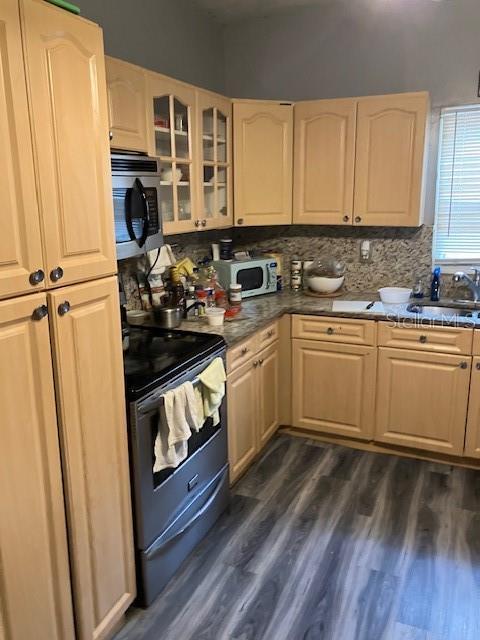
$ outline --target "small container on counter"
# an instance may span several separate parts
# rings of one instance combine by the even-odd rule
[[[219,243],[220,247],[220,260],[231,261],[233,258],[233,239],[220,239]]]
[[[206,310],[206,315],[209,326],[222,326],[224,323],[225,309],[216,307],[208,307]]]
[[[237,307],[241,306],[242,300],[242,285],[238,283],[231,283],[229,289],[229,302],[232,307]]]

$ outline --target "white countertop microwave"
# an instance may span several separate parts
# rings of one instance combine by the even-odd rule
[[[233,283],[238,283],[242,285],[242,298],[277,292],[277,262],[273,258],[266,257],[264,258],[255,258],[239,261],[234,260],[230,261],[219,260],[212,263],[217,272],[220,284],[226,289]]]

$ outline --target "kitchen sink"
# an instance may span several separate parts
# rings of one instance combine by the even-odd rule
[[[427,305],[423,305],[412,303],[407,306],[407,311],[421,315],[448,317],[478,318],[480,312],[461,307],[452,307]]]

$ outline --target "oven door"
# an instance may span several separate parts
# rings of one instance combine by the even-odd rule
[[[153,473],[155,440],[158,432],[158,421],[164,419],[163,402],[160,395],[188,380],[193,380],[206,365],[202,364],[183,378],[178,378],[172,385],[152,394],[144,400],[132,404],[130,408],[129,425],[130,431],[132,471],[135,499],[136,544],[139,549],[145,549],[183,513],[207,487],[228,461],[227,443],[227,419],[225,398],[220,408],[220,423],[214,427],[210,417],[198,433],[193,433],[188,442],[188,456],[178,467],[165,469],[157,473]]]
[[[163,238],[159,213],[158,191],[158,179],[146,176],[133,177],[129,176],[117,176],[113,175],[113,201],[117,259],[121,259],[141,254],[152,249],[160,247],[163,243]]]

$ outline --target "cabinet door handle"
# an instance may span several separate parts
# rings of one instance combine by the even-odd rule
[[[248,348],[247,347],[243,347],[241,350],[241,355],[246,355],[248,351]]]
[[[241,225],[243,224],[244,220],[243,218],[239,218],[237,221],[238,224]]]
[[[200,220],[195,220],[194,225],[194,226],[198,228],[200,225]]]
[[[40,283],[44,280],[45,275],[43,271],[44,270],[39,269],[39,270],[32,272],[29,277],[29,281],[32,286],[34,286]]]
[[[58,314],[61,316],[63,316],[70,311],[70,305],[69,301],[65,301],[59,305],[58,308]]]
[[[55,268],[50,272],[50,278],[52,282],[56,282],[62,278],[64,274],[63,268],[59,266]]]
[[[110,130],[109,133],[109,140],[111,141],[113,138],[113,131]]]
[[[332,335],[334,333],[334,329],[331,327],[329,327],[326,332],[328,335]]]
[[[359,223],[363,220],[362,219],[360,216],[356,216],[355,218],[355,222],[358,223]]]
[[[201,223],[202,227],[206,227],[207,223],[207,220],[205,219],[201,221]]]
[[[48,315],[48,308],[46,305],[42,305],[34,309],[32,313],[32,320],[37,321],[39,321]]]
[[[348,222],[350,219],[351,218],[347,215],[344,215],[343,218],[343,222]]]
[[[427,341],[427,337],[426,335],[422,335],[419,337],[419,341],[423,344],[425,344]]]
[[[267,333],[267,337],[269,337],[269,338],[273,336],[274,334],[274,330],[269,330]]]
[[[468,363],[466,361],[462,361],[459,365],[460,368],[463,369],[463,370],[468,368]]]
[[[476,369],[479,370],[480,370],[480,362],[477,362],[476,365]]]

